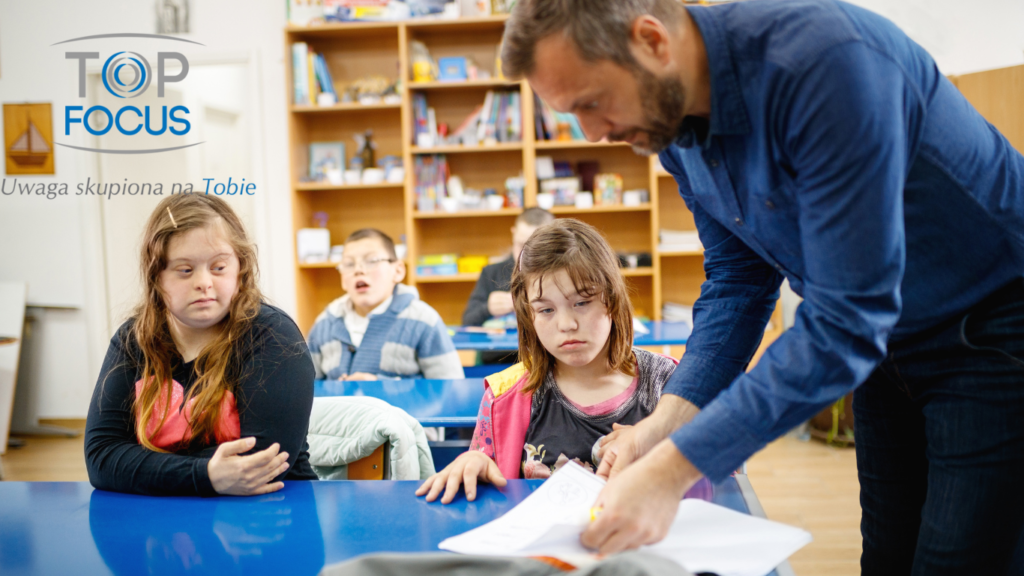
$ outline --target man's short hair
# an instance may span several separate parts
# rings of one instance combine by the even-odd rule
[[[608,60],[630,69],[638,65],[630,50],[630,28],[637,17],[650,14],[672,31],[681,20],[684,9],[681,0],[518,0],[506,24],[501,50],[502,73],[512,80],[532,74],[535,66],[535,49],[538,41],[561,31],[575,46],[582,59],[589,62]]]
[[[369,238],[378,239],[382,244],[390,258],[398,260],[393,239],[385,233],[375,228],[365,228],[356,231],[349,235],[345,242],[347,243]]]
[[[517,216],[515,222],[516,225],[523,224],[536,228],[553,221],[556,217],[546,210],[538,207],[530,207]]]

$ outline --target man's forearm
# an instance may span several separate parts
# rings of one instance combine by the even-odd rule
[[[651,433],[660,440],[666,438],[677,429],[692,420],[701,411],[696,405],[681,397],[673,394],[663,394],[655,410],[647,420]]]

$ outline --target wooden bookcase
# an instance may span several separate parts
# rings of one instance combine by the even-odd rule
[[[369,74],[402,79],[401,104],[364,106],[346,103],[330,107],[288,105],[293,230],[312,225],[312,213],[326,211],[333,244],[339,244],[357,228],[377,227],[407,245],[407,283],[416,287],[422,299],[438,310],[446,324],[458,324],[478,274],[417,277],[414,264],[419,255],[441,253],[499,255],[511,249],[511,228],[520,209],[484,210],[449,213],[416,211],[412,163],[418,154],[446,154],[452,174],[458,174],[467,187],[504,189],[505,178],[523,173],[526,181],[523,201],[527,207],[536,205],[537,183],[534,161],[538,155],[550,156],[556,161],[599,161],[601,172],[616,172],[623,176],[624,189],[648,188],[651,202],[641,206],[554,207],[556,216],[577,218],[599,228],[617,252],[651,252],[653,266],[623,270],[638,313],[659,320],[663,301],[693,305],[704,279],[702,253],[658,253],[658,228],[693,229],[693,218],[679,196],[671,176],[656,169],[656,160],[635,155],[627,144],[535,140],[533,96],[528,83],[493,80],[458,82],[412,82],[408,54],[411,39],[425,43],[434,57],[471,56],[479,67],[493,73],[506,16],[439,21],[421,20],[381,23],[351,23],[285,28],[288,103],[292,102],[291,44],[302,40],[324,57],[338,87]],[[523,142],[476,147],[442,146],[420,149],[413,145],[411,94],[424,92],[439,121],[456,127],[483,100],[488,90],[520,90],[522,106]],[[300,183],[300,176],[307,173],[309,142],[345,140],[347,149],[353,150],[352,134],[373,128],[378,157],[390,154],[402,157],[406,171],[405,185],[342,186]],[[339,275],[333,264],[296,264],[297,322],[305,333],[328,303],[342,294]],[[767,343],[781,332],[781,316],[777,311]]]

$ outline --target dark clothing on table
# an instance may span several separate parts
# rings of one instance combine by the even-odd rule
[[[462,318],[462,325],[467,326],[480,326],[491,317],[488,307],[488,299],[491,292],[496,291],[509,291],[511,279],[515,264],[515,260],[510,257],[502,261],[484,267],[472,292]]]
[[[1018,279],[964,313],[905,341],[890,344],[888,356],[854,394],[855,440],[861,494],[863,543],[862,570],[865,575],[1024,574],[1024,494],[1019,483],[1024,473],[1024,281]]]
[[[196,439],[172,453],[155,452],[142,446],[136,436],[133,406],[137,383],[141,378],[141,351],[131,333],[133,319],[121,326],[111,341],[89,409],[85,438],[86,463],[91,483],[101,489],[152,495],[216,495],[209,478],[207,465],[218,446]],[[313,397],[314,367],[301,332],[289,316],[275,307],[264,304],[246,336],[239,343],[241,364],[230,372],[242,375],[232,392],[236,401],[241,438],[255,437],[256,444],[249,454],[265,449],[275,442],[289,454],[289,471],[274,480],[315,480],[316,476],[310,467],[306,437]],[[195,361],[186,363],[175,353],[176,361],[172,373],[174,380],[181,385],[186,396],[195,380]]]

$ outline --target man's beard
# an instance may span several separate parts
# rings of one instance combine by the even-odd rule
[[[660,78],[638,64],[631,69],[638,82],[643,113],[643,127],[623,133],[609,135],[609,140],[616,141],[626,140],[635,133],[644,133],[648,141],[644,144],[632,144],[635,153],[646,156],[658,153],[666,148],[675,140],[684,118],[685,88],[677,77]]]

